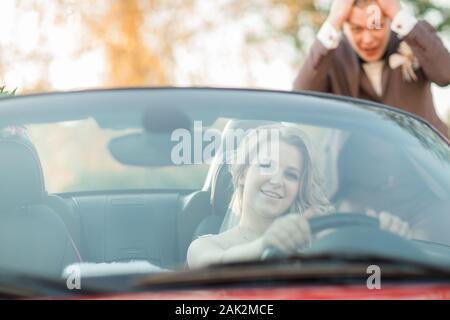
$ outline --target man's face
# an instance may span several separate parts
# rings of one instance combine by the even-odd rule
[[[377,14],[372,10],[377,8],[372,5],[371,7],[367,6],[362,8],[354,7],[347,22],[344,26],[344,32],[351,45],[360,58],[367,62],[372,62],[380,60],[383,56],[387,48],[390,37],[390,20],[381,13],[378,16],[379,18],[377,22]]]

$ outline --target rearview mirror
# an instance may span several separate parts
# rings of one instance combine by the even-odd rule
[[[111,154],[116,160],[125,165],[158,167],[159,166],[173,166],[174,164],[171,158],[171,154],[174,143],[171,140],[171,135],[167,133],[154,134],[150,135],[143,133],[135,133],[113,139],[108,143],[108,148]]]

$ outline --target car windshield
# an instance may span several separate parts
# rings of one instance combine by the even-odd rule
[[[341,214],[356,218],[354,227],[351,220],[346,233],[359,245],[358,252],[372,254],[376,244],[378,254],[395,250],[383,232],[376,233],[373,238],[360,240],[356,217],[378,217],[385,212],[406,223],[411,233],[395,235],[399,242],[410,243],[433,259],[449,259],[450,231],[450,146],[426,124],[413,116],[362,101],[280,92],[207,89],[142,90],[100,91],[29,96],[3,99],[0,105],[0,173],[0,265],[1,269],[61,278],[74,266],[83,266],[83,270],[99,276],[130,271],[136,273],[178,271],[188,268],[188,249],[195,239],[213,237],[222,249],[257,239],[257,235],[249,233],[240,240],[220,236],[239,226],[246,210],[268,215],[280,212],[278,218],[289,213],[314,217]],[[344,252],[348,246],[334,247],[323,240],[320,252]],[[323,239],[341,228],[339,223],[326,228]],[[250,170],[253,160],[266,174],[258,174]],[[260,141],[277,141],[281,134],[281,143],[268,146]],[[248,143],[246,154],[239,158],[244,141]],[[416,251],[407,249],[401,254],[414,256]],[[296,151],[300,140],[303,152]],[[365,229],[379,229],[376,225]]]

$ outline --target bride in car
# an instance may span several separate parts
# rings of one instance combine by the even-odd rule
[[[267,248],[275,248],[287,254],[291,254],[308,245],[312,239],[308,219],[315,216],[327,214],[335,211],[326,197],[306,143],[305,135],[296,125],[284,124],[262,126],[252,131],[243,139],[237,150],[235,159],[245,160],[230,164],[234,193],[226,221],[234,221],[228,229],[216,235],[205,235],[193,241],[188,249],[187,260],[189,268],[203,267],[212,264],[259,259]],[[407,223],[387,213],[378,214],[381,228],[406,237],[410,237],[410,231]],[[278,134],[260,134],[264,130]]]

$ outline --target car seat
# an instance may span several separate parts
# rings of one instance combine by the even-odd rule
[[[20,137],[1,137],[0,142],[0,268],[20,272],[52,277],[60,277],[64,267],[73,263],[82,261],[77,248],[61,218],[48,204],[49,200],[45,188],[42,168],[36,151],[30,142]]]

